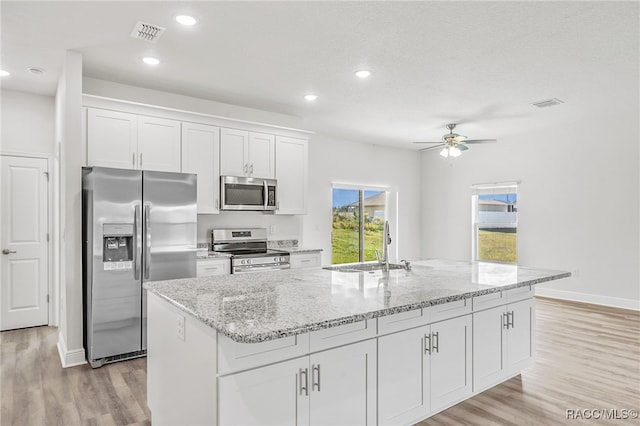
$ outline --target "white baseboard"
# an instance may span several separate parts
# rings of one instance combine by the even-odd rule
[[[78,349],[70,351],[66,349],[66,343],[62,337],[62,333],[58,333],[58,338],[57,347],[61,362],[63,368],[66,368],[81,365],[86,363],[85,357],[85,353],[84,349]]]
[[[539,296],[560,299],[594,304],[633,310],[640,311],[640,301],[636,300],[597,295],[552,289],[548,288],[542,288],[536,287],[535,293]]]

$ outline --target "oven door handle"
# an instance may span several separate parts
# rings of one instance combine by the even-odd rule
[[[264,203],[263,207],[266,211],[267,208],[268,202],[268,188],[267,181],[265,180],[263,180],[263,189]]]
[[[278,265],[268,264],[261,265],[253,265],[233,266],[233,273],[254,272],[268,270],[279,270],[290,269],[290,264],[282,264]]]

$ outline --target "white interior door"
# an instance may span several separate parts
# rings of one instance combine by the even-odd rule
[[[47,160],[43,159],[11,156],[1,156],[1,201],[0,218],[1,228],[0,243],[2,267],[0,301],[0,329],[5,330],[48,324],[48,249],[47,239],[48,227],[47,212],[48,208],[47,171]]]

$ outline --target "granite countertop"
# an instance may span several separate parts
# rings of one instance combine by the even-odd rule
[[[314,268],[172,280],[144,283],[145,288],[237,342],[255,343],[411,310],[419,308],[571,276],[569,272],[530,268],[513,265],[479,262],[475,263],[443,260],[424,260],[412,262],[412,271],[401,270],[361,272],[340,272]]]

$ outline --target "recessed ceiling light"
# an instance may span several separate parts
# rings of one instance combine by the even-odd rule
[[[183,25],[187,26],[191,26],[195,24],[196,24],[197,20],[193,17],[188,15],[180,15],[175,18],[177,22]]]
[[[37,75],[41,75],[45,73],[45,70],[41,68],[34,67],[30,67],[26,69],[32,74]]]
[[[0,70],[0,77],[5,77],[10,75],[10,72],[9,72],[5,70]]]
[[[147,64],[153,66],[155,66],[159,64],[160,62],[157,58],[151,57],[145,57],[141,60]]]
[[[360,70],[354,73],[359,78],[363,79],[368,77],[371,75],[370,71],[366,70]]]
[[[308,94],[304,96],[304,99],[308,101],[314,101],[316,100],[318,96],[313,94]]]

